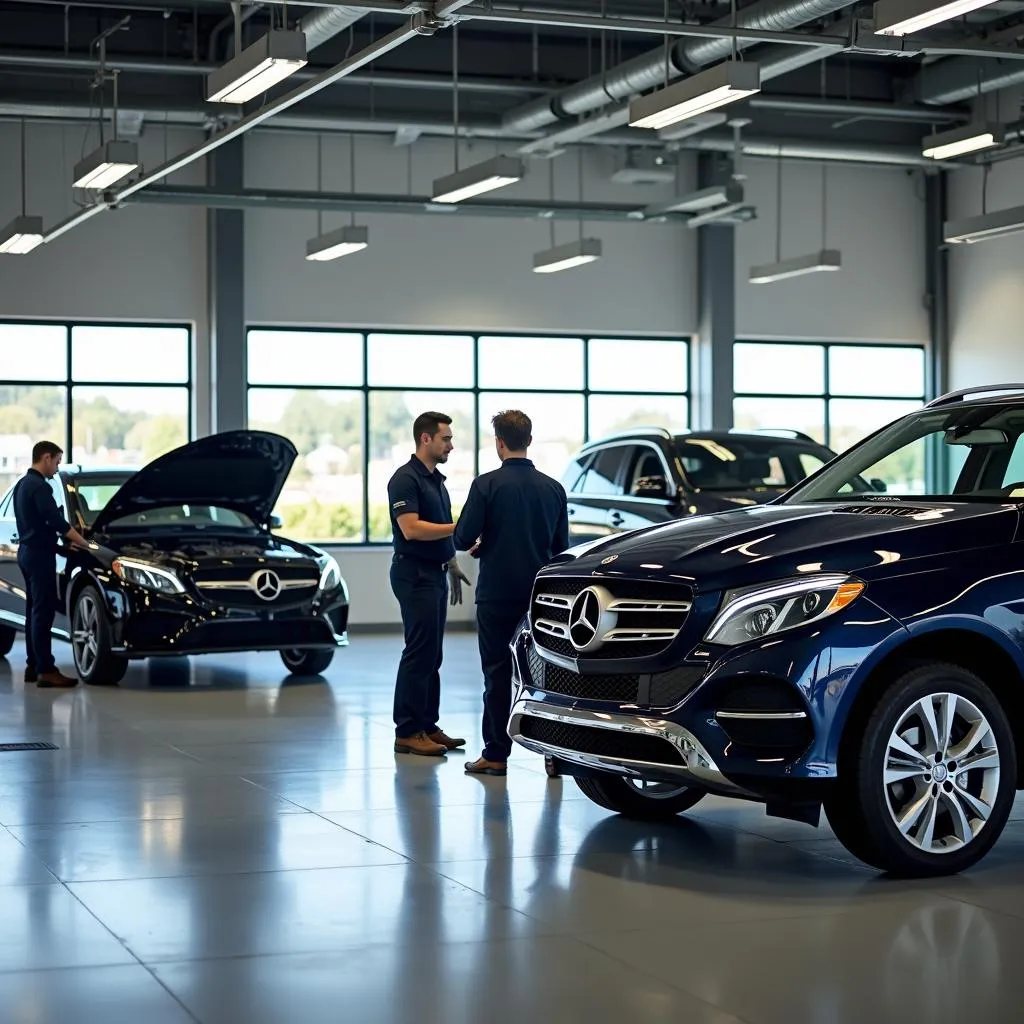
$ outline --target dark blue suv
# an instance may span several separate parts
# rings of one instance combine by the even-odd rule
[[[906,876],[959,872],[984,856],[1002,832],[1021,781],[1017,753],[1024,731],[1024,392],[1024,383],[953,392],[875,433],[771,503],[636,530],[574,547],[537,575],[528,619],[513,644],[518,686],[508,730],[517,743],[544,754],[599,804],[628,816],[655,819],[675,815],[712,793],[763,802],[770,814],[818,824],[822,807],[837,837],[855,856],[880,869]]]

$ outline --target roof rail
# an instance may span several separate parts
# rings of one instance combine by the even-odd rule
[[[933,408],[961,401],[968,395],[1006,391],[1024,394],[1024,383],[1009,383],[1005,384],[984,385],[965,388],[949,392],[927,403],[925,408]]]
[[[798,430],[787,428],[751,428],[747,429],[735,428],[730,428],[730,433],[745,434],[760,434],[764,435],[786,437],[815,444],[819,444],[819,442],[811,436],[804,432]]]
[[[586,442],[586,446],[602,443],[613,440],[626,439],[654,435],[671,441],[674,435],[667,428],[656,426],[638,426],[633,428],[604,435],[598,438],[591,438]]]

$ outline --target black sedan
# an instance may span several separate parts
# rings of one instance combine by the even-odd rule
[[[246,651],[278,651],[286,668],[294,674],[317,674],[329,667],[336,649],[347,644],[348,591],[335,558],[318,548],[279,537],[271,532],[280,525],[272,512],[298,453],[290,441],[273,433],[235,430],[206,437],[166,454],[137,472],[66,467],[50,483],[63,514],[89,541],[88,551],[63,550],[58,557],[58,591],[62,608],[54,623],[54,636],[71,642],[77,673],[86,683],[115,684],[123,677],[129,660],[158,656]],[[8,652],[25,625],[25,587],[17,563],[17,532],[10,490],[0,503],[0,653]]]

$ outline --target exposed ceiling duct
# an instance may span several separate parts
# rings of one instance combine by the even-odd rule
[[[317,9],[306,15],[299,21],[299,28],[306,38],[307,50],[311,50],[333,38],[367,14],[366,8],[346,6],[336,6]]]
[[[914,91],[916,98],[923,103],[933,105],[946,105],[965,102],[982,94],[993,92],[1024,83],[1024,60],[999,60],[983,61],[961,57],[936,62],[925,66],[915,80]]]
[[[505,119],[506,127],[522,130],[536,130],[561,120],[589,112],[610,103],[619,102],[664,83],[666,74],[666,50],[662,47],[635,58],[559,92],[524,105],[508,113]],[[771,31],[784,31],[793,29],[848,7],[855,0],[762,0],[738,12],[736,23],[737,27]],[[670,79],[689,74],[704,66],[727,57],[732,53],[734,42],[731,38],[683,38],[668,50],[668,73]],[[730,28],[733,24],[731,17],[715,23],[716,27]],[[738,40],[735,44],[739,50],[754,45],[753,41]],[[793,58],[801,56],[800,51],[793,47]]]

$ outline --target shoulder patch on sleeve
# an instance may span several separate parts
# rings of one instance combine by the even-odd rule
[[[404,500],[400,500],[392,503],[392,509],[397,509],[405,506],[408,503]]]

